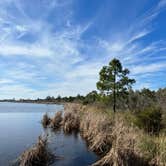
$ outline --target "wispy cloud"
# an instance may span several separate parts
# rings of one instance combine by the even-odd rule
[[[99,19],[88,18],[88,16],[85,16],[85,21],[81,23],[75,16],[75,0],[59,1],[60,0],[41,1],[33,1],[33,6],[31,0],[2,0],[0,3],[1,7],[0,16],[0,68],[2,72],[2,78],[0,81],[1,98],[16,97],[37,97],[49,95],[75,95],[78,93],[84,94],[91,90],[96,88],[95,85],[98,78],[98,73],[101,67],[106,64],[114,57],[120,58],[125,66],[132,70],[131,74],[137,79],[139,83],[141,75],[149,73],[153,75],[161,71],[165,71],[166,58],[165,53],[166,48],[165,39],[154,39],[150,41],[143,40],[151,36],[155,31],[153,24],[159,16],[160,12],[164,11],[166,6],[166,1],[162,0],[157,4],[151,6],[146,12],[139,14],[131,21],[125,18],[126,23],[124,27],[119,30],[119,28],[109,36],[111,30],[101,25],[100,22],[94,22]],[[102,32],[106,32],[106,36],[100,34],[97,30],[98,27]],[[103,21],[109,22],[109,18],[102,17]],[[111,25],[115,28],[119,26],[117,23]],[[143,82],[150,87],[150,82]],[[97,14],[95,18],[99,16]],[[97,28],[94,25],[97,24]],[[121,16],[123,21],[123,16]]]
[[[54,54],[53,50],[48,49],[50,48],[45,48],[40,45],[36,44],[37,45],[30,45],[26,44],[24,45],[20,44],[16,45],[12,44],[8,45],[4,44],[5,45],[1,45],[1,47],[0,54],[2,55],[6,55],[10,56],[14,55],[18,55],[33,56],[39,56],[41,57],[46,56],[50,56],[54,55]]]
[[[145,65],[141,65],[135,66],[132,68],[131,69],[133,75],[138,74],[155,73],[154,72],[165,70],[164,71],[166,70],[166,64],[164,63],[155,63],[153,64]]]
[[[157,10],[159,10],[163,8],[166,8],[166,0],[163,0],[159,1],[157,8]]]

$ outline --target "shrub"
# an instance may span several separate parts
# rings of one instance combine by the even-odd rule
[[[98,91],[93,91],[91,92],[86,95],[84,101],[83,99],[83,103],[84,105],[89,104],[96,102],[99,98],[99,96],[97,92]]]
[[[163,133],[166,133],[166,112],[163,111],[162,116],[162,129]]]
[[[144,129],[146,132],[155,134],[159,132],[161,128],[162,116],[161,110],[158,108],[152,107],[148,107],[150,108],[147,108],[140,112],[136,114],[136,118],[135,123],[138,127]]]
[[[135,114],[129,111],[124,111],[126,112],[122,112],[121,114],[124,118],[126,123],[130,126],[134,126],[136,119],[136,118]]]

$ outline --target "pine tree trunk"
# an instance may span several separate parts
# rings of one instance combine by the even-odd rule
[[[115,86],[116,82],[116,73],[114,73],[114,81],[113,94],[113,108],[114,114],[116,111],[116,84]]]

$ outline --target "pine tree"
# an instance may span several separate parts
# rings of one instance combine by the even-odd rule
[[[112,95],[113,97],[113,109],[115,113],[116,111],[116,101],[118,96],[122,95],[127,92],[133,83],[135,83],[135,81],[134,79],[130,79],[128,78],[128,74],[130,73],[128,69],[123,69],[121,62],[117,59],[114,58],[109,64],[108,66],[103,66],[99,74],[100,76],[98,83],[97,81],[97,86],[98,90],[99,90],[103,93],[107,95]]]

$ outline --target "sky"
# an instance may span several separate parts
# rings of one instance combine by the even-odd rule
[[[154,90],[161,88],[166,87],[166,0],[130,0],[126,1],[122,0],[32,0],[0,0],[0,80],[0,99],[9,98],[43,98],[49,95],[55,97],[59,95],[64,96],[75,95],[79,94],[84,95],[92,90],[96,89],[96,83],[99,78],[98,74],[102,66],[106,65],[114,58],[118,58],[122,62],[123,66],[131,71],[130,77],[137,79],[133,89],[150,88]]]

